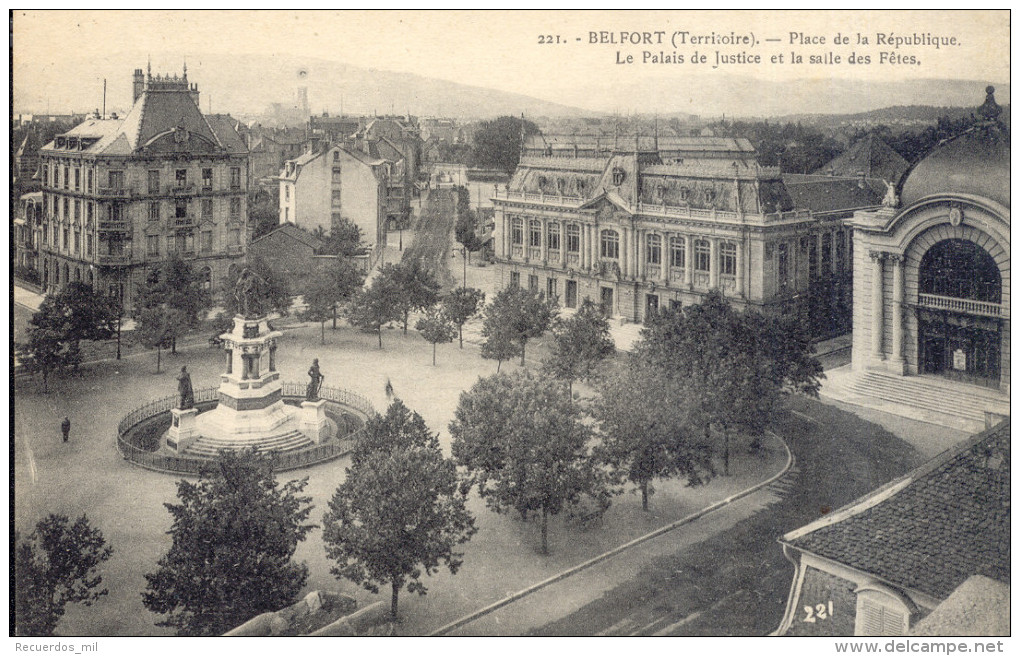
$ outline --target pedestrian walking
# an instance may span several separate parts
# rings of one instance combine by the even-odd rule
[[[61,430],[62,434],[63,442],[68,443],[71,424],[69,418],[65,416],[61,424]]]

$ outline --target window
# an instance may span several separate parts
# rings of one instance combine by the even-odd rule
[[[510,272],[510,287],[520,287],[520,272]]]
[[[896,636],[905,635],[909,628],[910,611],[906,605],[896,594],[889,591],[877,589],[877,587],[864,587],[858,592],[856,608],[855,627],[854,634],[860,636]]]
[[[547,278],[547,298],[552,299],[557,297],[557,280],[554,278]]]
[[[167,252],[168,254],[172,253],[176,251],[176,237],[172,235],[167,237]]]
[[[62,250],[68,250],[69,246],[69,229],[65,227],[62,230],[62,237],[61,246]]]
[[[538,292],[538,276],[534,274],[529,274],[528,279],[528,286],[529,290]]]
[[[205,189],[211,189],[213,186],[213,170],[210,168],[202,168],[202,187]]]
[[[149,194],[158,194],[160,189],[160,173],[157,169],[156,171],[147,171],[147,190]]]
[[[677,236],[672,236],[670,239],[670,266],[679,268],[683,268],[686,266],[685,249],[685,238]]]
[[[123,221],[125,217],[124,208],[121,204],[115,203],[110,206],[110,220],[115,222],[119,222]]]
[[[232,167],[230,171],[231,189],[238,189],[241,187],[240,168]]]
[[[201,207],[202,219],[205,220],[212,220],[213,214],[213,199],[202,199]]]
[[[722,242],[720,245],[720,263],[721,267],[720,271],[721,275],[732,276],[736,276],[736,253],[737,247],[735,243],[729,242]]]
[[[709,272],[711,267],[711,248],[708,240],[695,240],[694,245],[694,269],[700,272]]]
[[[241,215],[241,198],[231,198],[230,205],[230,218],[235,220],[240,219]]]
[[[285,193],[283,198],[287,201],[291,200],[290,199],[290,185],[285,185],[284,188]]]
[[[186,219],[187,217],[187,201],[183,199],[179,199],[175,201],[175,218],[179,220]]]
[[[529,220],[529,246],[537,248],[541,246],[541,220]]]
[[[832,259],[832,233],[826,233],[822,235],[821,260],[823,267],[831,265]]]
[[[177,169],[175,173],[175,179],[176,187],[182,188],[187,186],[187,169]]]
[[[63,189],[69,189],[70,177],[70,171],[68,166],[63,166],[63,182],[64,180]]]
[[[600,253],[602,258],[619,259],[619,235],[616,231],[610,230],[604,230],[601,232],[600,247]]]
[[[342,195],[341,190],[334,189],[331,193],[331,200],[332,206],[336,207],[340,207],[341,203]]]
[[[212,245],[213,235],[212,231],[203,231],[201,234],[201,239],[200,248],[203,253],[212,252]]]
[[[92,257],[93,251],[93,237],[91,234],[87,234],[86,237],[86,254],[85,252],[86,257]]]
[[[65,197],[62,203],[62,211],[61,218],[66,221],[70,219],[69,199]]]
[[[845,259],[846,250],[845,243],[845,233],[842,231],[837,231],[835,238],[835,259],[838,268],[842,268],[843,263]]]
[[[566,224],[566,248],[569,253],[579,253],[580,249],[580,226],[576,224]]]
[[[108,175],[109,187],[115,190],[122,190],[124,183],[124,171],[109,171]]]
[[[74,173],[74,187],[75,191],[80,191],[81,187],[81,168],[75,168]]]
[[[81,217],[81,201],[77,199],[74,202],[74,219],[75,223],[80,223]]]
[[[235,228],[230,230],[230,245],[235,246],[240,245],[240,229]]]
[[[661,264],[662,240],[660,235],[656,234],[648,234],[646,240],[646,258],[647,264],[652,264],[656,265]]]
[[[577,304],[577,281],[566,280],[565,291],[566,295],[565,302],[567,308],[576,308]]]
[[[342,170],[339,168],[332,168],[332,176],[331,180],[333,184],[340,184],[341,180]]]
[[[339,161],[340,159],[340,155],[339,151],[334,151],[333,156],[333,160],[335,161]]]
[[[159,257],[159,235],[150,235],[146,237],[146,252],[148,257]]]
[[[560,227],[558,222],[550,222],[547,226],[547,248],[551,250],[560,250]]]
[[[160,216],[160,203],[157,201],[149,203],[148,212],[148,217],[150,221],[154,221],[159,220]]]
[[[87,179],[87,192],[92,194],[93,190],[93,185],[94,181],[93,176],[93,172],[90,168],[87,172],[86,181]]]
[[[87,203],[86,210],[86,227],[91,227],[94,217],[94,203],[90,201]]]
[[[80,231],[75,230],[73,234],[73,252],[77,255],[80,251]]]
[[[43,186],[48,186],[49,170],[49,165],[47,164],[42,167],[42,182]]]
[[[511,241],[513,245],[523,245],[523,221],[520,217],[511,219]]]

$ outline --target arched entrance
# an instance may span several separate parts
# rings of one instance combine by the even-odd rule
[[[969,240],[953,238],[937,242],[924,254],[919,268],[918,307],[918,368],[920,373],[940,375],[965,382],[992,387],[999,387],[1002,323],[1001,312],[1002,280],[999,268],[992,257],[984,248]]]

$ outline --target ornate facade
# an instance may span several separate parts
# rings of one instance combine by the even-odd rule
[[[37,223],[40,280],[47,291],[80,280],[112,295],[120,295],[127,309],[133,305],[136,287],[143,282],[146,269],[158,265],[171,251],[190,261],[210,288],[226,275],[231,264],[243,257],[247,236],[247,149],[227,115],[203,115],[198,108],[198,89],[183,76],[154,76],[139,69],[134,72],[134,105],[124,118],[93,116],[42,148],[40,172],[43,193],[41,218]]]
[[[630,143],[607,152],[602,147],[561,149],[538,156],[528,147],[509,185],[495,193],[495,248],[498,267],[497,286],[526,285],[558,299],[565,308],[576,308],[584,297],[601,303],[608,315],[635,322],[672,303],[697,303],[709,290],[718,289],[738,307],[771,307],[790,311],[807,298],[812,282],[824,275],[848,276],[851,269],[851,239],[837,212],[818,218],[809,209],[796,207],[777,168],[758,166],[753,148],[746,139],[703,137],[670,138],[667,149],[648,137],[629,137]]]
[[[853,222],[855,240],[853,369],[856,375],[878,372],[899,376],[929,375],[998,389],[1008,395],[1010,380],[1010,287],[1009,134],[997,118],[1000,111],[989,87],[988,98],[979,111],[981,119],[966,133],[940,144],[906,174],[886,206],[877,211],[856,213]]]

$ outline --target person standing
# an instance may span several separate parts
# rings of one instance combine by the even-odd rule
[[[63,442],[68,443],[71,424],[69,419],[66,415],[61,424],[61,430],[62,434]]]

